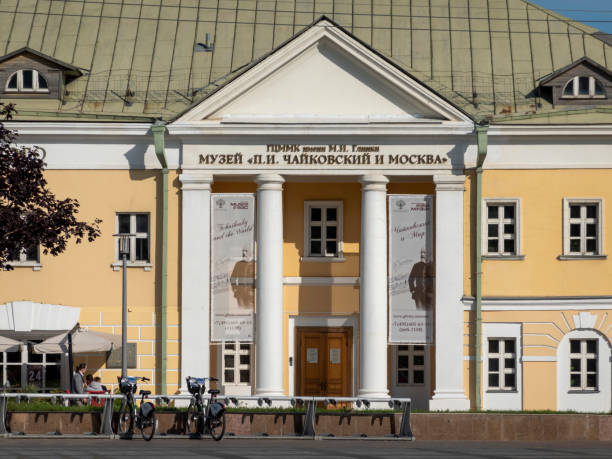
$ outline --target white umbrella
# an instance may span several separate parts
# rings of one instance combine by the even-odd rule
[[[18,341],[2,336],[0,336],[0,352],[14,352],[19,350],[22,343]]]
[[[69,352],[76,353],[105,352],[121,347],[121,335],[114,335],[106,333],[86,330],[78,327],[74,329],[49,338],[40,343],[33,346],[34,352],[39,354],[54,353],[65,353]],[[69,337],[70,333],[72,336],[72,342],[70,347]]]

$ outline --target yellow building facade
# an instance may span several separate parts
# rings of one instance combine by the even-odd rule
[[[31,345],[79,325],[93,331],[121,335],[121,259],[116,233],[129,234],[127,333],[130,375],[150,377],[149,389],[157,393],[182,393],[186,376],[217,376],[222,394],[267,396],[320,395],[370,398],[411,397],[415,408],[437,410],[543,410],[605,412],[611,411],[612,261],[608,259],[612,194],[612,121],[607,98],[612,75],[594,50],[585,60],[554,66],[536,82],[540,106],[518,108],[516,96],[510,115],[502,102],[469,101],[469,107],[418,72],[399,65],[384,49],[324,16],[228,76],[185,107],[156,114],[121,92],[121,110],[90,107],[77,110],[70,98],[88,72],[66,57],[11,46],[0,60],[0,77],[6,76],[2,98],[25,108],[6,126],[19,132],[19,143],[44,148],[49,187],[57,196],[78,198],[81,220],[102,219],[101,236],[92,243],[72,244],[58,258],[22,251],[12,270],[0,273],[0,334],[22,341],[21,349],[2,353],[2,383],[18,386],[34,384],[48,390],[68,388],[70,372],[67,355],[35,355]],[[112,390],[122,369],[116,352],[75,355],[75,363],[82,362]],[[38,92],[51,99],[57,90],[61,106],[30,96]],[[251,228],[234,241],[228,234],[237,228]],[[404,247],[399,232],[419,240]],[[51,68],[65,73],[54,87]],[[606,58],[612,56],[610,46],[597,42]],[[45,79],[27,87],[29,77]]]

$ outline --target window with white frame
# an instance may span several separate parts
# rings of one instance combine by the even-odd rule
[[[150,262],[150,234],[149,213],[118,213],[116,219],[117,233],[130,235],[129,253],[127,257],[127,261],[132,264],[145,264]],[[117,260],[121,261],[120,250],[120,238],[116,237],[115,251]]]
[[[606,96],[603,86],[598,80],[591,76],[576,76],[569,80],[566,84],[563,90],[563,98],[605,98]]]
[[[598,387],[598,341],[595,339],[570,339],[570,390],[581,391],[596,391]]]
[[[571,256],[595,256],[602,255],[602,200],[564,199],[564,254]]]
[[[397,353],[397,385],[425,385],[425,346],[421,345],[399,345]]]
[[[488,350],[487,354],[488,364],[488,390],[501,391],[515,391],[517,388],[516,367],[517,363],[516,344],[515,339],[499,338],[488,338]]]
[[[31,347],[27,345],[22,345],[20,349],[13,352],[0,352],[0,372],[1,384],[16,388],[32,385],[44,390],[56,389],[60,389],[61,384],[62,364],[61,354],[37,354],[33,353]]]
[[[343,209],[341,201],[324,201],[310,202],[306,201],[305,206],[305,251],[306,257],[319,258],[342,258],[342,219]]]
[[[251,385],[251,345],[248,343],[242,343],[237,340],[232,342],[224,342],[222,346],[222,381],[223,385]]]
[[[519,225],[520,209],[520,201],[517,199],[506,199],[502,200],[492,199],[486,199],[484,203],[483,228],[483,254],[489,256],[496,256],[500,257],[509,256],[515,256],[519,255],[520,247],[520,229]]]
[[[6,92],[15,92],[19,93],[23,92],[32,93],[48,93],[49,91],[47,81],[38,71],[30,69],[22,69],[14,73],[8,78],[5,89]]]

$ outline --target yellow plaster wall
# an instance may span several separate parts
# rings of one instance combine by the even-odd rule
[[[137,343],[137,369],[129,370],[129,374],[149,377],[153,380],[150,385],[141,388],[159,391],[159,312],[158,296],[160,287],[161,241],[156,238],[161,232],[161,175],[158,171],[88,170],[48,170],[45,174],[50,189],[59,199],[70,197],[78,199],[80,205],[78,219],[89,221],[99,218],[103,220],[100,226],[102,235],[92,243],[85,242],[78,245],[71,241],[64,253],[56,257],[41,255],[42,270],[33,272],[31,268],[20,267],[12,271],[0,273],[0,303],[18,300],[26,300],[43,303],[80,307],[79,323],[89,329],[121,334],[122,272],[110,269],[115,259],[115,217],[117,212],[146,212],[150,214],[150,257],[152,265],[150,272],[140,268],[128,268],[128,341]],[[178,276],[179,250],[178,173],[170,170],[169,177],[168,292],[167,296],[168,318],[168,390],[171,394],[178,389],[179,345],[179,295]],[[119,370],[105,368],[105,354],[75,355],[75,361],[88,363],[88,372],[101,376],[104,384],[114,387]]]
[[[484,260],[483,265],[483,296],[587,296],[612,294],[612,259],[602,260],[581,260],[561,261],[556,258],[563,253],[563,198],[603,198],[604,236],[604,254],[608,254],[612,231],[609,219],[612,214],[612,170],[510,170],[506,171],[485,171],[483,179],[483,198],[520,198],[522,214],[522,249],[525,259],[520,261],[500,260]]]
[[[568,310],[550,310],[530,311],[517,309],[510,311],[482,311],[483,323],[522,323],[522,351],[524,357],[557,357],[557,349],[564,336],[569,332],[578,328],[573,317],[585,312],[596,316],[595,329],[607,337],[608,341],[612,343],[612,326],[610,322],[611,310],[592,310],[588,311]],[[523,361],[523,410],[535,410],[544,409],[553,410],[557,409],[556,387],[557,369],[556,362],[543,362]],[[475,347],[473,321],[473,311],[464,311],[464,355],[474,360],[475,353]],[[475,360],[464,361],[464,389],[469,396],[473,407],[475,391]]]

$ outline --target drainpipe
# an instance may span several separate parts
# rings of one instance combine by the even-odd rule
[[[165,124],[159,119],[152,127],[152,131],[154,139],[155,153],[162,167],[162,236],[161,271],[161,374],[161,394],[166,394],[167,388],[167,263],[168,259],[167,254],[168,230],[168,166],[165,154],[165,139],[164,137],[166,129]]]
[[[475,400],[476,410],[481,410],[482,406],[481,397],[481,343],[482,321],[482,171],[482,167],[486,157],[488,146],[488,125],[483,124],[476,126],[477,141],[478,151],[476,169],[476,235],[475,248],[476,258],[475,262],[476,282],[475,302],[476,304],[476,339],[475,362],[476,396]]]

